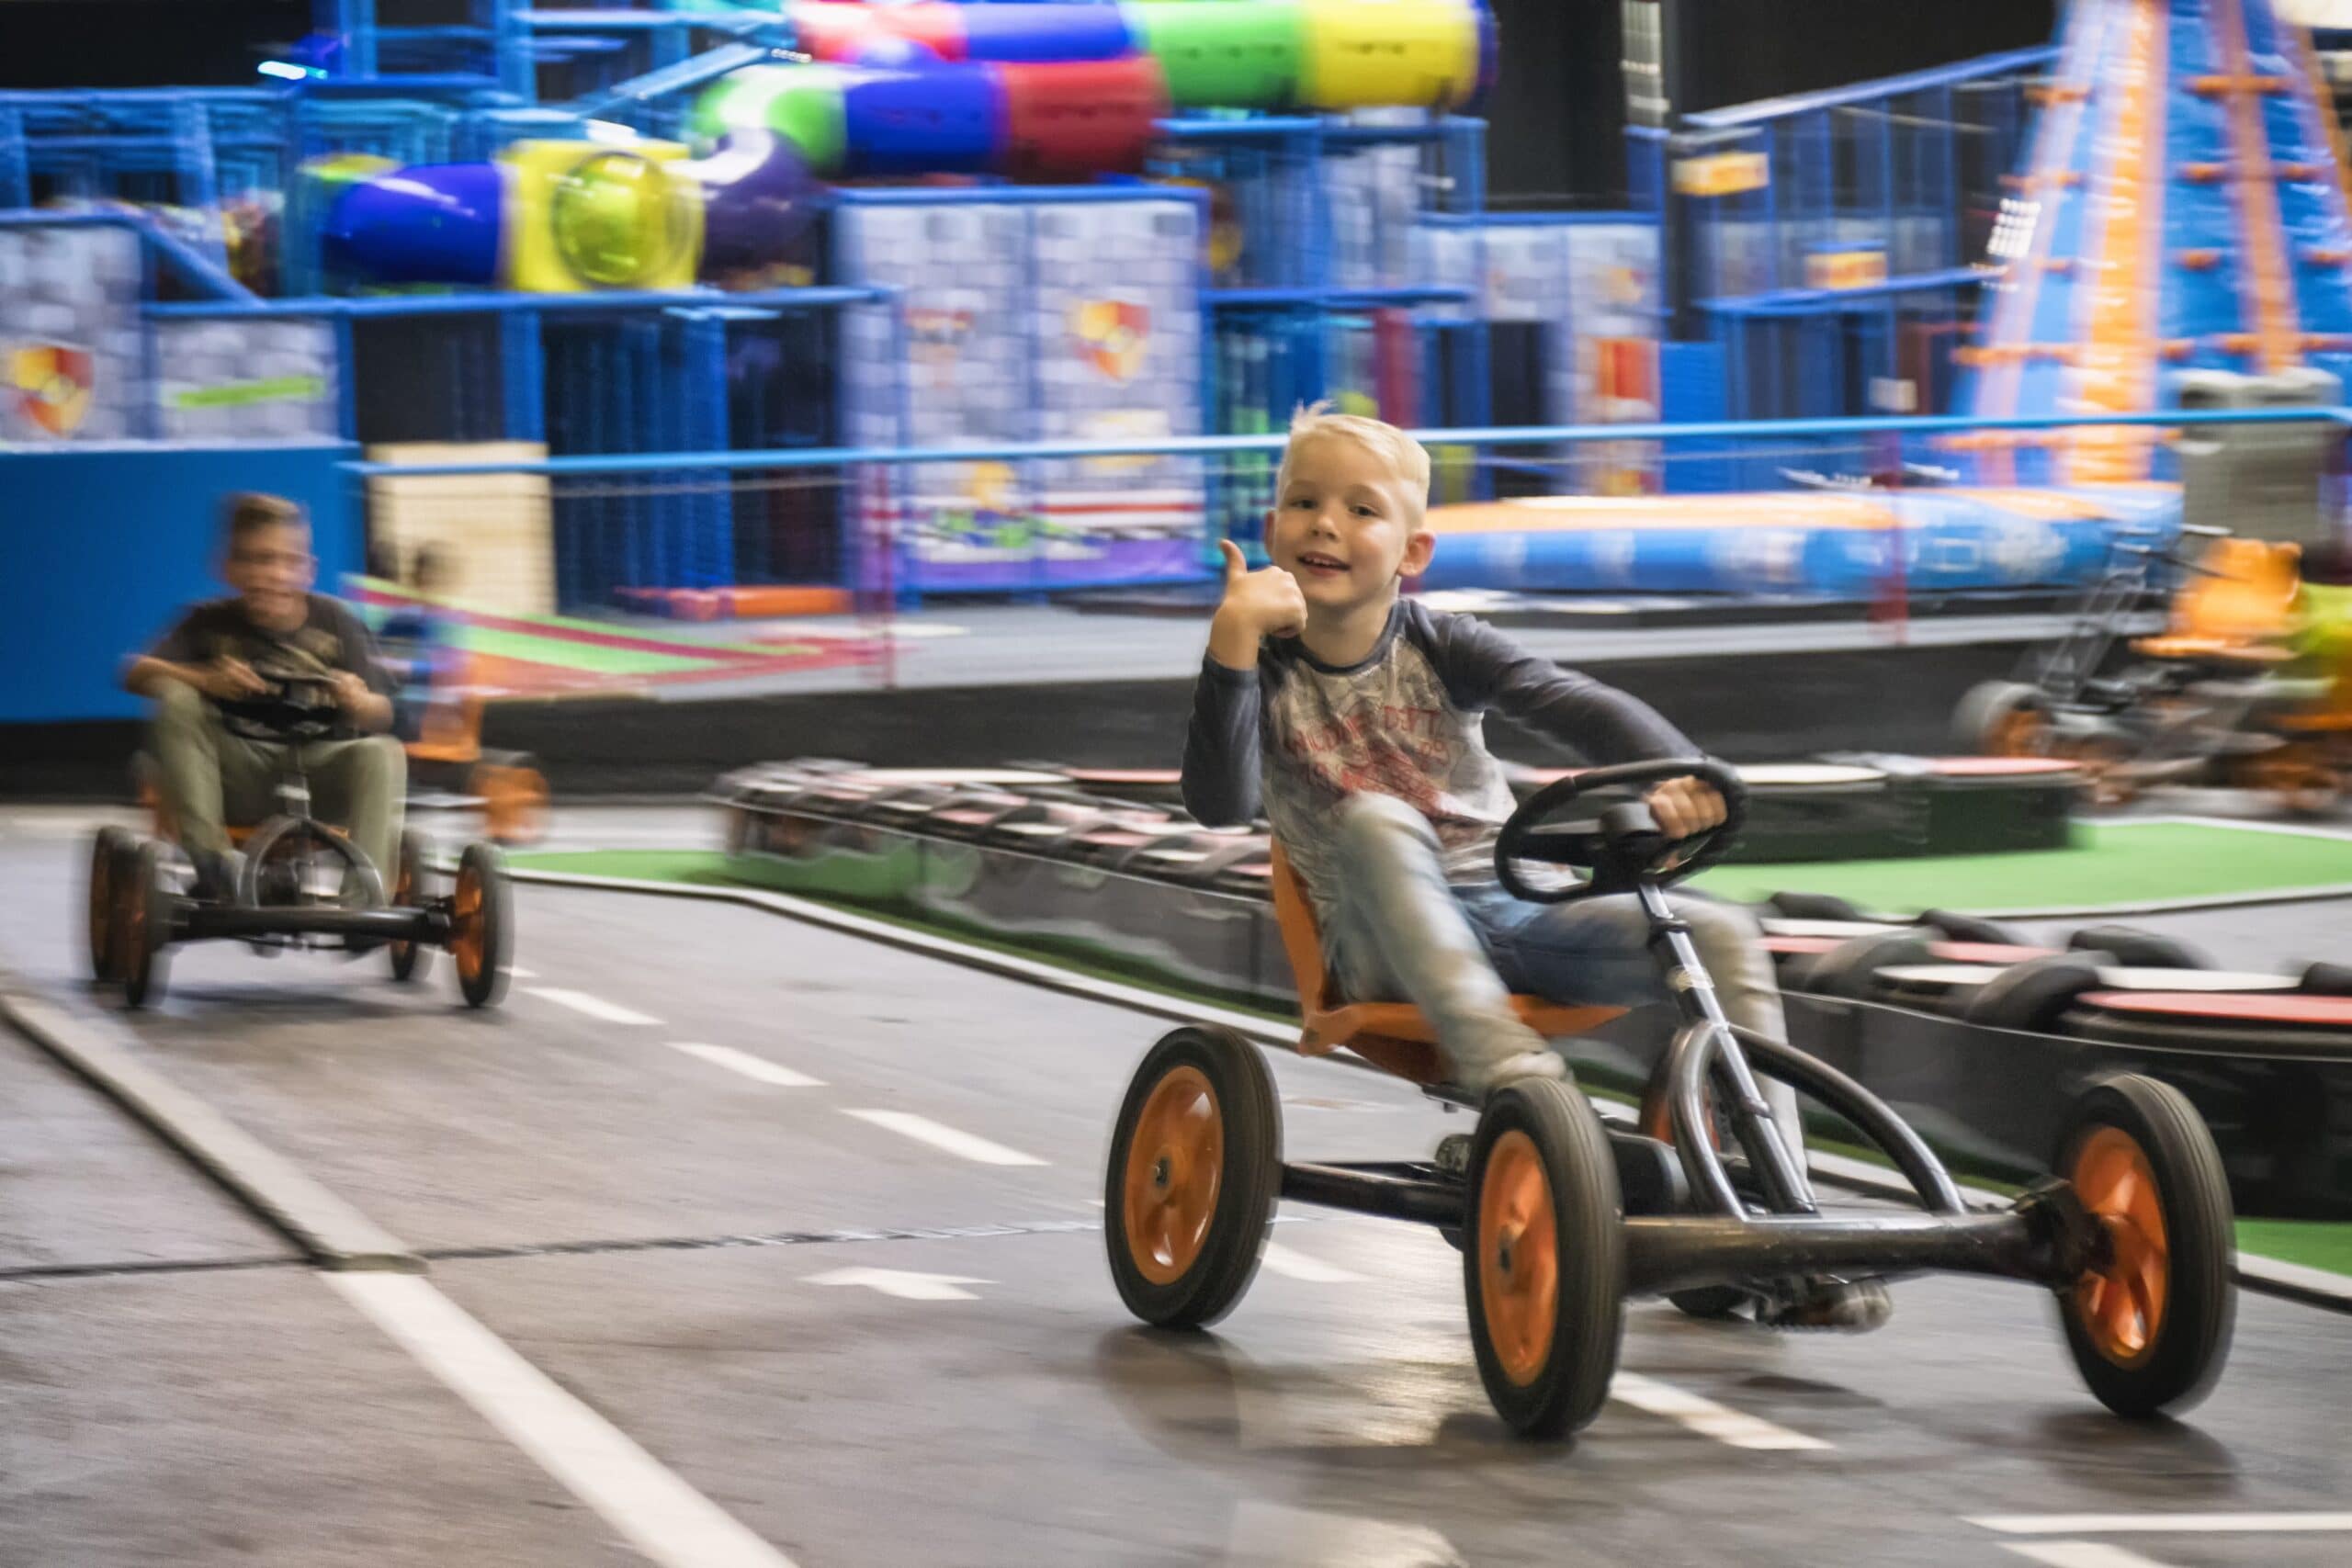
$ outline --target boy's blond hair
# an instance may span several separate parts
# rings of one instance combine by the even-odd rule
[[[1287,487],[1294,456],[1307,440],[1326,437],[1350,440],[1385,462],[1401,482],[1412,511],[1411,522],[1418,525],[1425,511],[1430,480],[1431,463],[1427,450],[1400,428],[1372,418],[1334,412],[1327,400],[1298,407],[1290,426],[1287,444],[1276,477],[1275,496],[1278,504]]]

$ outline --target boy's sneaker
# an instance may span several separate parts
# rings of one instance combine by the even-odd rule
[[[242,857],[234,850],[219,852],[190,852],[189,860],[195,873],[191,894],[197,900],[230,904],[234,902],[242,867]]]
[[[1458,1087],[1475,1095],[1482,1097],[1515,1079],[1536,1077],[1564,1079],[1568,1076],[1565,1059],[1551,1050],[1533,1050],[1512,1055],[1481,1071],[1464,1072],[1455,1079]]]
[[[1846,1280],[1832,1276],[1819,1276],[1802,1281],[1794,1294],[1760,1307],[1757,1317],[1760,1325],[1780,1330],[1865,1333],[1882,1326],[1892,1315],[1892,1297],[1883,1281],[1874,1278]]]

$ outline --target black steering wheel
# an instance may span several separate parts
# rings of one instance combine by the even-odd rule
[[[265,692],[216,702],[231,722],[231,728],[253,739],[300,741],[329,738],[339,729],[345,719],[334,694],[335,680],[326,674],[298,671],[264,670],[255,671],[269,688]],[[306,701],[301,694],[313,694]]]
[[[1502,829],[1495,850],[1497,876],[1506,889],[1521,899],[1548,904],[1632,891],[1639,883],[1670,886],[1719,862],[1735,842],[1745,819],[1748,792],[1736,770],[1711,759],[1642,761],[1584,771],[1544,786],[1521,805]],[[1694,777],[1714,787],[1725,804],[1724,821],[1679,840],[1669,840],[1660,830],[1643,799],[1595,800],[1597,795],[1653,785],[1683,777]],[[1530,882],[1522,868],[1526,862],[1584,870],[1587,875],[1567,881]],[[1567,817],[1563,809],[1577,800],[1586,803],[1583,813]]]

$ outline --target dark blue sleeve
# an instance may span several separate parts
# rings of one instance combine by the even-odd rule
[[[1196,820],[1208,827],[1247,826],[1259,811],[1261,753],[1261,672],[1231,669],[1205,656],[1196,686],[1182,767],[1181,788],[1184,807]]]
[[[1597,764],[1702,756],[1700,749],[1645,702],[1531,652],[1474,617],[1419,613],[1408,633],[1424,640],[1425,650],[1455,706],[1470,712],[1494,708],[1559,741]]]

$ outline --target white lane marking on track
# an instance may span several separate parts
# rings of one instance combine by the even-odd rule
[[[1044,1166],[1046,1161],[910,1112],[878,1110],[845,1109],[842,1113],[978,1163],[1004,1166]]]
[[[1463,1568],[1465,1560],[1446,1538],[1427,1527],[1299,1508],[1246,1499],[1235,1506],[1231,1533],[1222,1562],[1231,1568]]]
[[[521,966],[510,964],[507,967],[507,973],[510,978],[526,980],[537,978],[537,972]]]
[[[808,1278],[808,1282],[820,1286],[862,1287],[901,1299],[920,1301],[978,1300],[973,1292],[958,1288],[964,1285],[993,1282],[981,1279],[872,1268],[847,1268]]]
[[[506,1438],[661,1568],[794,1568],[791,1561],[689,1485],[583,1403],[560,1387],[422,1277],[379,1272],[330,1272],[320,1276]]]
[[[807,1088],[824,1087],[821,1081],[790,1068],[728,1046],[706,1043],[672,1042],[669,1047],[752,1079],[780,1088]]]
[[[1691,1430],[1736,1448],[1761,1450],[1825,1450],[1834,1445],[1730,1408],[1683,1389],[1639,1374],[1619,1371],[1609,1392],[1611,1398],[1643,1411],[1669,1419]]]
[[[2098,1535],[2125,1533],[2237,1533],[2352,1532],[2352,1512],[2248,1512],[2241,1513],[2004,1515],[1971,1517],[1967,1522],[1989,1530],[2012,1535]]]
[[[581,991],[558,987],[525,987],[528,995],[549,1001],[598,1020],[613,1023],[645,1026],[657,1025],[660,1021],[648,1015]]]
[[[1343,1283],[1363,1281],[1364,1276],[1283,1245],[1269,1241],[1262,1245],[1261,1258],[1262,1265],[1274,1273],[1301,1281],[1316,1283]]]
[[[2087,1540],[2060,1540],[2036,1543],[2000,1542],[2006,1551],[2052,1568],[2171,1568],[2167,1564],[2111,1544]]]

